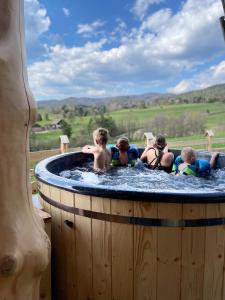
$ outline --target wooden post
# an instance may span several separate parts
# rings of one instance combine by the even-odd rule
[[[61,147],[60,145],[60,150],[62,154],[68,152],[69,144],[70,143],[67,135],[61,135],[60,138],[60,143]]]
[[[154,136],[152,132],[148,132],[144,133],[144,135],[146,138],[146,146],[153,146]]]
[[[212,150],[212,138],[214,135],[213,131],[211,130],[206,130],[205,135],[207,138],[207,149],[210,153]]]
[[[36,107],[31,93],[28,86],[27,75],[25,63],[23,22],[23,0],[0,0],[0,7],[0,122],[1,135],[0,144],[0,181],[1,179],[0,197],[0,299],[15,300],[39,300],[39,287],[41,276],[49,261],[50,245],[49,239],[43,228],[43,222],[34,210],[31,199],[31,191],[29,171],[29,153],[28,149],[29,133],[30,126],[34,123],[36,112]]]

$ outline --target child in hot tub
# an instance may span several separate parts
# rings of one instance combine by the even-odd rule
[[[95,146],[93,146],[87,145],[82,148],[82,153],[93,154],[94,156],[94,167],[93,167],[96,172],[101,173],[106,171],[110,168],[111,160],[111,151],[106,147],[108,139],[109,134],[107,129],[103,128],[97,128],[93,133],[93,138]]]
[[[123,136],[117,140],[116,146],[113,146],[110,148],[112,157],[112,163],[111,161],[112,166],[135,166],[136,163],[139,156],[139,153],[136,147],[134,147],[130,146],[129,141],[129,140],[127,137]]]
[[[173,167],[172,174],[177,175],[187,175],[200,176],[200,177],[209,175],[212,168],[213,170],[216,166],[216,162],[219,155],[219,153],[215,152],[217,153],[212,154],[210,161],[208,161],[204,159],[197,159],[197,157],[196,153],[194,149],[190,147],[186,147],[181,150],[181,155],[177,157],[174,163]]]

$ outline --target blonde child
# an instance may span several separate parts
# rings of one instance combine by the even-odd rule
[[[111,154],[110,150],[106,147],[108,139],[109,133],[108,135],[108,130],[104,128],[97,128],[93,133],[93,138],[95,146],[93,146],[87,145],[82,148],[82,153],[93,154],[94,156],[94,170],[98,172],[104,172],[108,170],[110,166],[111,160]]]
[[[181,154],[181,155],[177,157],[174,163],[173,168],[173,173],[176,175],[186,175],[201,176],[205,176],[210,174],[211,169],[215,168],[216,166],[216,161],[218,157],[219,153],[216,153],[212,154],[210,161],[208,161],[204,159],[197,159],[196,151],[192,148],[190,147],[186,147],[182,149]]]

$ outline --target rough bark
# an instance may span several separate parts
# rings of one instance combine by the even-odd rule
[[[35,118],[36,108],[32,95],[29,90],[25,62],[23,28],[23,0],[1,0],[0,3],[0,299],[5,300],[22,300],[39,299],[39,284],[41,275],[45,268],[49,260],[50,244],[48,238],[43,229],[41,221],[36,214],[32,206],[29,173],[29,161],[28,152],[29,129]]]

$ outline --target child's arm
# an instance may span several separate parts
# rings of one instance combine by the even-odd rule
[[[216,153],[212,153],[210,161],[210,165],[212,169],[215,169],[216,167],[217,160],[219,156],[219,152],[214,152]]]
[[[96,147],[94,146],[87,145],[83,147],[82,150],[83,153],[92,154],[94,154],[96,149]]]

